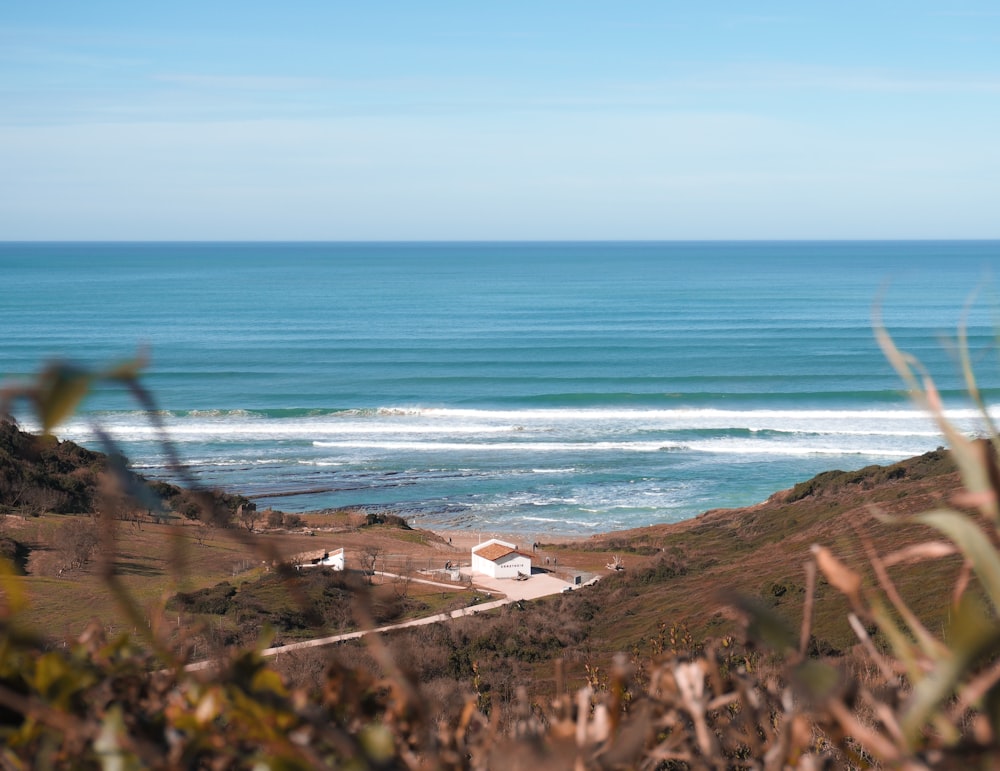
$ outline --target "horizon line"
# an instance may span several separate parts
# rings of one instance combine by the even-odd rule
[[[63,245],[84,244],[107,245],[274,245],[284,244],[293,245],[452,245],[475,244],[573,244],[577,245],[596,244],[704,244],[711,243],[724,244],[833,243],[1000,243],[1000,236],[985,238],[959,237],[921,238],[917,237],[869,238],[673,238],[651,239],[610,238],[592,239],[232,239],[0,239],[0,245]]]

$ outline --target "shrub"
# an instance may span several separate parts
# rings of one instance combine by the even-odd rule
[[[182,610],[190,613],[220,615],[225,615],[232,605],[231,599],[236,595],[236,588],[227,582],[222,582],[216,586],[187,593],[179,593],[169,600],[166,605],[167,610]]]
[[[99,534],[95,523],[90,520],[74,518],[58,526],[54,538],[54,545],[58,553],[62,569],[67,570],[81,567],[88,563],[93,555],[99,543]]]
[[[369,512],[365,517],[364,526],[385,525],[396,528],[407,530],[412,529],[404,518],[394,514],[381,512]]]

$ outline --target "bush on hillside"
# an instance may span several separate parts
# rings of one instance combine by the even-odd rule
[[[852,487],[862,490],[869,490],[886,482],[905,478],[909,476],[926,477],[952,473],[956,468],[950,453],[939,447],[939,449],[888,467],[873,465],[854,471],[847,472],[835,470],[820,473],[811,479],[795,485],[791,490],[784,493],[781,498],[788,503],[812,496],[838,495],[846,488]]]
[[[394,514],[382,512],[369,512],[365,517],[364,526],[384,525],[395,528],[407,530],[412,529],[403,517]]]

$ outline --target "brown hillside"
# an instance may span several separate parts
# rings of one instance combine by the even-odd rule
[[[910,515],[930,509],[960,489],[960,481],[947,451],[939,450],[886,467],[873,466],[854,472],[828,472],[774,495],[764,503],[743,509],[709,511],[693,520],[600,536],[559,549],[565,562],[605,563],[618,554],[625,561],[626,571],[608,577],[591,590],[579,593],[578,602],[592,607],[591,641],[604,651],[626,650],[657,635],[662,624],[687,624],[697,637],[732,632],[737,628],[722,598],[735,590],[778,610],[796,630],[800,622],[804,595],[804,567],[813,544],[824,544],[862,573],[870,573],[861,540],[866,538],[880,554],[935,536],[926,528],[908,521]],[[894,569],[892,574],[904,597],[936,629],[946,614],[947,591],[926,591],[946,587],[959,567],[956,560],[941,560],[928,567]],[[817,594],[815,634],[820,650],[844,649],[855,641],[846,621],[847,606],[839,595],[820,582]]]

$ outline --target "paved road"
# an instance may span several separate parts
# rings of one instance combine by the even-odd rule
[[[509,579],[493,579],[489,577],[477,574],[474,579],[474,584],[491,592],[505,595],[510,600],[528,600],[560,593],[571,585],[565,581],[546,573],[533,573],[528,580],[520,581]],[[469,575],[469,568],[462,568],[463,575]]]
[[[263,651],[262,656],[271,656],[334,644],[362,637],[373,632],[381,633],[409,627],[421,626],[488,611],[516,602],[534,599],[559,593],[571,586],[567,582],[544,573],[535,573],[528,580],[494,579],[480,575],[475,576],[475,586],[492,593],[506,595],[501,599],[473,605],[449,612],[384,626],[373,629],[356,631],[273,647]],[[463,588],[462,584],[449,584],[414,578],[414,581],[455,590]],[[201,670],[211,666],[213,661],[203,661],[188,665],[187,670]],[[381,573],[388,577],[396,577],[392,574]]]
[[[269,648],[263,651],[261,655],[270,656],[300,650],[328,645],[359,638],[372,632],[386,632],[404,628],[426,625],[487,611],[520,601],[534,599],[559,593],[565,590],[570,584],[547,574],[539,573],[524,581],[518,581],[511,579],[493,579],[480,575],[475,576],[475,585],[490,592],[505,595],[505,598],[469,606],[447,613],[443,613],[368,630],[363,630]],[[424,579],[413,579],[421,582],[453,589],[460,588],[457,584],[449,585]]]

